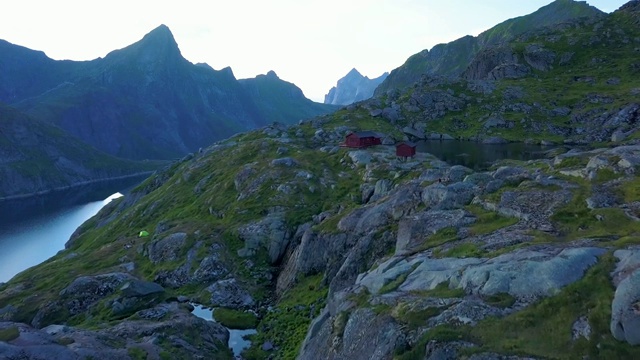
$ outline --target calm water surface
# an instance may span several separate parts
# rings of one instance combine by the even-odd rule
[[[545,152],[552,149],[552,147],[520,143],[494,144],[484,144],[470,141],[450,140],[426,140],[417,142],[417,151],[430,153],[442,160],[452,165],[462,165],[477,171],[481,170],[485,170],[495,161],[504,159],[525,160],[531,160],[545,157]]]
[[[0,202],[0,282],[6,282],[19,272],[44,261],[63,249],[71,234],[85,221],[94,215],[104,206],[113,199],[119,197],[141,181],[145,177],[138,177],[124,180],[110,181],[76,188],[37,197]]]
[[[249,340],[245,340],[244,337],[248,335],[256,334],[256,330],[252,329],[240,330],[227,328],[230,335],[228,345],[231,350],[236,358],[240,358],[242,351],[247,348],[251,346],[251,342]],[[200,305],[196,304],[191,304],[195,306],[194,307],[193,314],[203,319],[210,321],[214,321],[214,312],[210,309],[205,308]]]

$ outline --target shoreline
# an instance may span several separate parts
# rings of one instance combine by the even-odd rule
[[[149,176],[156,171],[146,171],[144,172],[136,173],[127,175],[91,180],[75,183],[71,185],[45,190],[40,191],[33,193],[12,195],[4,197],[0,197],[0,202],[31,198],[43,195],[50,194],[55,192],[67,190],[87,185],[103,182],[128,179],[128,178],[141,177],[145,175]]]

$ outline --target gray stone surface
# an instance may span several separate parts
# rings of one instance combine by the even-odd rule
[[[179,232],[170,235],[160,240],[152,242],[148,247],[149,259],[155,264],[162,262],[172,261],[177,260],[179,255],[186,243],[187,234],[183,232]]]

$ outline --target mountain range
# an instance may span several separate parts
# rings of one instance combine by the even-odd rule
[[[376,78],[370,80],[367,76],[363,76],[357,69],[353,68],[347,75],[337,81],[337,85],[330,90],[329,93],[325,95],[324,104],[343,105],[347,105],[352,103],[370,98],[373,94],[376,87],[388,76],[387,72]]]
[[[263,126],[275,122],[290,124],[309,117],[333,111],[336,107],[312,102],[293,84],[281,80],[273,72],[253,79],[237,80],[230,68],[215,70],[205,64],[193,64],[183,58],[169,28],[163,24],[146,35],[138,42],[91,61],[54,61],[42,53],[0,40],[0,100],[35,118],[60,127],[70,134],[102,151],[119,157],[135,159],[167,159],[179,157],[236,133]]]

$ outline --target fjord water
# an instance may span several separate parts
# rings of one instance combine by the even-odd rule
[[[519,143],[493,144],[483,144],[478,142],[457,140],[424,140],[416,143],[418,152],[427,152],[452,165],[462,165],[477,171],[483,171],[490,167],[492,163],[498,160],[508,159],[519,160],[529,160],[543,158],[548,150],[552,147],[531,144]]]
[[[232,329],[226,328],[229,332],[229,339],[228,346],[232,351],[235,358],[241,358],[241,352],[245,349],[251,346],[251,341],[244,339],[245,336],[255,334],[258,332],[254,329],[250,329],[242,330]],[[197,316],[208,321],[215,321],[213,310],[205,308],[201,305],[195,304],[191,304],[194,305],[194,309],[192,313]]]
[[[145,177],[135,177],[111,181],[107,181],[35,197],[4,201],[0,202],[0,282],[6,282],[18,273],[30,267],[38,264],[46,260],[64,248],[65,244],[73,232],[85,221],[94,215],[103,207],[112,200],[119,197],[141,181]]]

